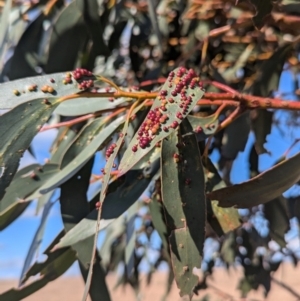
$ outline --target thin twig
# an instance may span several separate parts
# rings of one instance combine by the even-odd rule
[[[86,301],[91,283],[93,272],[93,263],[95,259],[96,253],[96,249],[98,237],[98,234],[100,230],[100,223],[103,203],[107,192],[108,182],[109,184],[109,178],[105,177],[105,175],[104,174],[103,184],[101,190],[99,203],[99,207],[97,216],[96,231],[94,236],[93,251],[89,269],[82,301]],[[127,114],[125,123],[122,132],[126,132],[130,119],[132,113],[139,103],[139,101],[133,103]],[[117,147],[115,148],[114,153],[109,159],[110,160],[114,160],[115,156],[117,155],[118,151],[122,145],[121,141],[125,138],[120,137],[117,143]],[[146,100],[139,106],[138,110],[148,101]],[[109,171],[106,170],[107,174],[108,172],[110,178],[111,167],[108,167]],[[111,164],[108,160],[107,165]],[[120,172],[118,175],[121,176]]]
[[[300,300],[300,294],[299,294],[289,286],[282,282],[271,276],[271,279],[272,281],[280,286],[285,289],[290,293],[298,299],[296,300]]]
[[[229,86],[222,83],[220,83],[216,81],[207,80],[203,80],[202,83],[204,84],[208,84],[212,85],[217,88],[224,91],[225,92],[238,95],[241,94],[236,90],[234,89]]]
[[[246,108],[241,106],[239,106],[219,125],[216,131],[216,133],[220,131],[226,127],[243,114],[246,110]]]

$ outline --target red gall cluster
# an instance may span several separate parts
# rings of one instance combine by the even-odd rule
[[[149,145],[154,136],[162,129],[163,131],[168,132],[170,128],[175,129],[179,126],[179,122],[175,120],[170,125],[166,126],[164,124],[168,118],[168,116],[162,113],[167,111],[167,106],[176,102],[176,101],[173,97],[179,96],[179,111],[174,115],[181,121],[187,115],[189,111],[189,107],[192,102],[192,96],[187,95],[187,90],[195,88],[198,84],[200,87],[199,78],[197,78],[195,73],[192,69],[188,70],[182,66],[176,73],[174,71],[170,72],[168,79],[169,85],[173,86],[173,84],[176,84],[172,91],[170,92],[166,90],[161,90],[158,96],[158,98],[161,102],[159,107],[149,111],[146,119],[141,126],[138,132],[138,143],[132,147],[132,151],[135,152],[138,150],[138,147],[145,148]]]
[[[197,126],[194,131],[196,133],[201,133],[203,130],[201,126]]]
[[[198,76],[197,78],[195,72],[191,69],[187,70],[186,68],[182,67],[176,73],[174,72],[170,72],[168,80],[172,88],[172,83],[174,80],[175,75],[179,80],[176,85],[174,89],[171,93],[171,95],[175,97],[176,96],[184,91],[189,88],[193,89],[198,86],[202,87],[202,85],[199,81],[199,80]]]
[[[173,121],[171,125],[168,127],[175,129],[178,127],[179,123],[177,121]]]
[[[164,124],[168,118],[168,116],[162,113],[159,109],[159,107],[156,108],[152,110],[150,110],[145,121],[142,124],[138,132],[138,134],[139,146],[142,148],[146,148],[150,143],[153,138],[159,131],[161,127],[161,124]],[[135,145],[132,150],[135,152],[137,151],[137,145]]]
[[[87,88],[91,88],[95,85],[94,84],[93,80],[83,80],[79,85],[78,83],[78,88],[82,90],[89,89]]]
[[[73,77],[75,80],[79,80],[83,78],[84,77],[88,77],[93,76],[92,72],[85,69],[80,68],[76,68],[73,72]]]
[[[111,155],[114,151],[114,149],[115,149],[117,145],[114,143],[112,143],[108,148],[106,151],[106,160],[108,160]]]
[[[92,79],[87,80],[82,78],[88,77],[92,77],[93,76],[92,72],[85,69],[80,68],[76,68],[72,73],[73,77],[76,81],[80,81],[79,85],[78,83],[78,88],[82,90],[88,89],[93,87],[94,85],[94,83]],[[67,79],[70,77],[66,77],[65,80],[66,81],[70,81]],[[65,82],[67,83],[69,82]]]

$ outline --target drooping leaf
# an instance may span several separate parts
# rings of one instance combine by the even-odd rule
[[[109,301],[111,300],[109,291],[105,281],[106,273],[101,264],[101,260],[98,254],[96,254],[95,258],[95,262],[93,268],[93,272],[91,285],[89,291],[90,296],[93,301],[96,301],[100,299],[104,301]],[[84,281],[87,282],[88,274],[88,270],[82,266],[81,262],[80,264],[80,268]]]
[[[47,218],[48,217],[54,202],[51,202],[51,198],[49,198],[48,201],[44,207],[43,213],[38,227],[33,238],[24,262],[19,281],[19,285],[23,284],[22,283],[22,279],[26,276],[25,275],[29,268],[33,258],[36,252],[40,246],[41,245],[45,229]]]
[[[181,69],[177,67],[169,76],[162,88],[159,96],[155,100],[146,118],[147,120],[151,120],[151,115],[159,111],[161,115],[165,115],[166,118],[162,125],[159,121],[159,128],[151,141],[146,138],[148,142],[145,147],[143,146],[142,137],[147,137],[148,130],[143,130],[147,123],[143,123],[133,138],[122,158],[119,167],[120,174],[124,174],[152,149],[156,144],[175,130],[182,120],[194,107],[199,100],[200,100],[204,93],[202,89],[198,84],[194,74],[192,72],[188,73],[185,68]],[[176,87],[186,87],[182,89],[186,91],[186,97],[181,96],[180,92],[182,88],[178,88],[178,93],[175,92]],[[184,109],[179,106],[183,106],[188,103],[190,103]],[[191,84],[192,78],[195,79],[195,84]],[[143,136],[139,136],[139,132],[143,133]],[[183,84],[187,80],[187,85]]]
[[[289,220],[287,204],[287,200],[282,196],[280,196],[264,205],[264,213],[265,217],[269,222],[270,237],[278,243],[282,248],[286,246],[286,242],[285,241],[284,236],[288,230],[290,225]]]
[[[0,213],[4,212],[17,203],[21,200],[26,201],[32,200],[33,199],[29,196],[54,174],[58,171],[58,166],[55,164],[48,164],[41,166],[37,164],[33,164],[26,167],[17,172],[12,182],[7,191],[5,196],[0,203]]]
[[[77,133],[76,124],[75,127],[60,127],[58,132],[56,138],[52,144],[50,150],[51,153],[50,162],[56,164],[61,165],[62,161],[67,149],[68,150],[69,149],[75,138]]]
[[[43,287],[63,274],[73,263],[76,259],[76,255],[74,251],[70,248],[66,248],[49,253],[54,243],[58,241],[59,237],[61,237],[63,233],[61,233],[47,249],[44,253],[48,256],[47,260],[41,263],[36,263],[30,268],[22,282],[24,284],[29,277],[40,273],[40,277],[36,280],[30,283],[19,288],[14,288],[0,294],[0,301],[18,301],[25,298]]]
[[[249,44],[240,55],[236,61],[233,67],[226,69],[225,72],[222,73],[222,77],[226,80],[227,83],[230,83],[236,80],[238,77],[237,75],[239,70],[243,68],[246,65],[250,55],[251,55],[253,50],[255,46],[255,44]]]
[[[43,254],[47,255],[47,259],[43,262],[36,262],[27,272],[25,276],[22,280],[22,284],[24,284],[30,277],[38,274],[39,273],[49,265],[51,265],[53,261],[55,261],[57,257],[58,257],[68,250],[72,250],[70,248],[66,248],[52,252],[50,251],[53,247],[60,239],[65,233],[63,229],[53,240],[50,244],[46,249]],[[76,259],[76,257],[74,253],[74,262]]]
[[[163,218],[163,214],[162,209],[163,211],[162,205],[156,200],[151,200],[149,204],[148,203],[152,222],[162,241],[163,247],[166,250],[170,249],[169,248],[167,237],[168,232],[167,229],[165,222]]]
[[[103,203],[101,218],[105,220],[112,220],[118,217],[122,214],[138,199],[148,186],[152,178],[157,172],[159,168],[157,160],[150,168],[146,168],[143,170],[133,170],[128,172],[125,178],[125,182],[112,193],[108,193]],[[71,245],[95,234],[98,211],[94,210],[87,215],[84,219],[64,236],[56,247],[60,248]],[[105,227],[102,219],[100,224],[102,230]]]
[[[84,145],[80,142],[76,149],[71,147],[68,151],[71,152],[76,151],[76,157],[70,161],[63,161],[63,168],[53,177],[40,188],[40,193],[46,193],[56,188],[72,177],[73,175],[77,173],[84,164],[90,159],[106,140],[109,136],[113,134],[124,120],[124,116],[120,116],[101,131],[97,133],[94,137],[89,135],[95,131],[96,127],[98,130],[103,122],[96,119],[90,126],[93,129],[87,128],[83,133],[82,139],[89,141],[88,140],[92,139],[88,145],[84,147],[84,151],[77,153],[78,147],[82,149]],[[68,156],[68,152],[67,152],[64,157]]]
[[[122,98],[114,99],[112,102],[110,99],[106,98],[100,98],[102,99],[96,98],[76,98],[78,99],[73,99],[66,102],[61,103],[54,112],[58,114],[65,116],[74,116],[83,115],[96,112],[98,111],[110,109],[114,108],[126,102],[127,100],[126,98]]]
[[[278,89],[279,82],[283,68],[284,64],[287,59],[291,49],[291,44],[284,44],[275,51],[273,55],[262,64],[258,71],[258,75],[256,80],[251,88],[251,93],[258,96],[269,97],[270,93]],[[257,110],[251,113],[252,124],[256,139],[255,146],[258,154],[266,153],[268,151],[264,148],[264,144],[266,141],[266,137],[271,131],[272,122],[273,118],[273,113],[266,110]]]
[[[250,0],[251,4],[255,6],[256,12],[255,16],[252,19],[255,26],[260,29],[263,25],[264,24],[263,21],[264,17],[271,13],[273,6],[273,2],[270,0]]]
[[[278,88],[279,82],[284,64],[290,52],[292,45],[288,43],[282,45],[275,51],[271,57],[262,64],[258,71],[257,79],[255,81],[251,89],[252,95],[262,96],[266,97],[270,95],[270,93]]]
[[[114,30],[110,37],[110,38],[108,42],[108,47],[110,51],[112,51],[119,46],[120,42],[120,38],[124,30],[125,29],[128,22],[127,18],[126,20],[121,20],[117,23],[114,26]]]
[[[108,49],[103,39],[104,27],[101,21],[99,14],[99,6],[97,1],[91,0],[76,0],[77,8],[82,12],[85,24],[87,28],[89,34],[93,42],[92,48],[89,54],[89,58],[91,66],[93,68],[95,57],[102,55],[107,56],[109,53]]]
[[[213,222],[214,218],[216,218],[224,233],[227,233],[234,230],[240,226],[241,224],[239,220],[239,214],[237,209],[233,208],[223,208],[218,206],[216,200],[211,200],[211,205],[213,213],[211,217],[213,220],[209,221],[214,229]],[[206,192],[208,192],[225,187],[227,186],[219,174],[217,169],[211,161],[209,157],[203,159],[203,164],[208,172],[207,175]]]
[[[3,56],[6,45],[7,39],[8,39],[9,19],[11,11],[12,5],[12,0],[7,0],[3,8],[1,17],[0,26],[0,70],[2,70],[3,64]]]
[[[0,116],[0,126],[1,130],[0,135],[1,144],[0,149],[0,201],[3,197],[6,189],[12,180],[17,170],[21,158],[26,149],[28,148],[32,140],[44,123],[46,122],[50,115],[58,104],[58,99],[48,100],[46,104],[42,99],[36,99],[34,100],[20,105],[8,112]]]
[[[37,17],[27,28],[23,34],[14,50],[13,55],[11,59],[10,71],[8,75],[11,80],[32,76],[38,75],[37,68],[40,62],[39,61],[38,53],[40,41],[43,33],[43,24],[47,17],[41,12]]]
[[[201,141],[214,134],[218,127],[219,123],[217,116],[213,115],[206,117],[200,117],[189,115],[187,118],[192,126],[193,132],[197,134],[196,136],[197,136],[198,141]]]
[[[255,146],[255,144],[253,144],[250,151],[248,160],[249,164],[250,178],[254,178],[253,177],[258,175],[259,173],[259,168],[258,170],[259,164],[259,159]]]
[[[136,214],[138,210],[138,202],[135,202],[129,209],[127,213],[126,222],[126,241],[125,256],[125,260],[127,277],[129,278],[131,277],[133,272],[134,272],[134,261],[135,253],[136,239],[135,222]]]
[[[268,111],[264,110],[256,110],[254,114],[252,114],[252,125],[256,140],[255,143],[255,148],[258,155],[261,154],[269,152],[265,149],[264,145],[266,142],[266,137],[270,134],[272,126],[273,118],[273,112]]]
[[[46,99],[50,100],[55,97],[55,99],[61,97],[77,93],[81,91],[78,87],[77,81],[73,81],[68,84],[64,84],[63,82],[66,77],[66,73],[58,73],[54,74],[32,77],[17,80],[3,83],[0,84],[1,97],[0,100],[0,109],[11,109],[23,103],[30,101],[34,99]],[[46,93],[42,91],[42,87],[46,85],[54,89],[53,93]],[[30,89],[31,86],[34,89]]]
[[[208,196],[211,200],[215,200],[219,201],[219,206],[224,207],[236,206],[240,208],[247,208],[259,205],[260,204],[266,203],[280,196],[285,191],[300,180],[300,175],[298,171],[298,167],[300,163],[300,154],[296,154],[296,155],[277,164],[273,167],[248,181],[225,188],[219,189],[209,193]]]
[[[59,257],[57,259],[53,264],[55,266],[51,266],[52,270],[43,271],[42,275],[39,279],[32,282],[19,288],[13,288],[7,291],[0,294],[0,301],[18,301],[23,299],[27,297],[42,288],[50,282],[54,280],[60,276],[71,266],[73,262],[73,258],[74,254],[70,253],[65,253]]]
[[[220,252],[221,259],[224,261],[227,266],[227,267],[235,262],[236,254],[236,237],[234,232],[232,231],[233,232],[229,232],[223,241]]]
[[[115,220],[105,228],[105,230],[106,234],[105,239],[99,251],[99,253],[101,257],[101,263],[103,267],[107,269],[111,260],[111,249],[114,241],[116,241],[125,231],[125,220],[124,216],[121,216]]]
[[[11,224],[14,221],[24,212],[30,203],[31,202],[21,202],[16,205],[12,207],[0,215],[0,231],[1,231]]]
[[[30,195],[44,183],[48,179],[54,174],[58,171],[58,166],[53,164],[47,164],[44,166],[39,166],[38,164],[34,164],[26,167],[18,172],[15,176],[4,197],[0,203],[0,230],[2,230],[14,221],[13,217],[16,218],[22,213],[29,204],[32,199]]]
[[[49,44],[49,51],[48,60],[45,69],[45,73],[50,73],[70,70],[74,69],[79,53],[83,48],[88,36],[87,30],[82,13],[78,7],[76,1],[73,1],[63,9],[54,24]]]
[[[183,137],[186,133],[191,132],[191,126],[187,120],[184,120],[180,128],[179,137],[175,131],[166,139],[163,140],[161,162],[162,172],[161,176],[162,182],[162,197],[166,220],[167,227],[170,233],[169,241],[171,254],[171,259],[176,282],[182,296],[187,295],[192,296],[194,288],[198,282],[198,277],[193,274],[193,268],[200,268],[203,250],[203,245],[205,237],[206,206],[205,201],[205,187],[204,174],[198,144],[195,135],[190,135]]]
[[[92,158],[75,174],[67,181],[61,185],[60,205],[64,227],[66,232],[70,230],[80,222],[89,212],[89,206],[87,198],[87,192],[89,185],[92,166],[93,166],[94,158]],[[93,301],[99,300],[100,298],[106,301],[110,301],[109,293],[105,283],[105,275],[98,256],[96,259],[93,265],[93,272],[89,289],[89,293]],[[93,250],[93,237],[90,237],[71,246],[76,251],[76,255],[79,262],[80,269],[83,277],[86,280],[88,273],[88,268],[92,254],[96,250]]]
[[[243,263],[245,274],[244,278],[241,279],[238,286],[242,293],[242,297],[246,297],[248,293],[251,289],[257,290],[260,285],[264,288],[264,297],[268,297],[267,296],[271,288],[271,273],[277,270],[280,264],[270,264],[270,267],[266,269],[263,263],[263,257],[257,255],[253,258],[251,263]]]
[[[224,131],[222,147],[221,152],[223,157],[228,160],[234,160],[240,151],[244,151],[248,139],[248,135],[250,131],[250,124],[249,113],[247,112],[238,118],[227,127],[226,127]]]
[[[106,156],[106,160],[107,162],[104,169],[101,189],[99,203],[101,207],[102,208],[108,189],[108,185],[110,180],[110,176],[114,163],[119,151],[122,146],[124,141],[124,137],[127,133],[130,119],[131,115],[129,115],[126,119],[124,126],[121,133],[120,133],[119,137],[114,146],[113,151],[107,158],[107,154]],[[83,299],[85,299],[87,295],[87,288],[91,285],[92,281],[92,270],[90,269],[86,282],[86,285],[83,297]],[[97,238],[99,230],[100,230],[100,223],[101,215],[102,211],[99,211],[97,215],[97,220],[95,232],[95,242]],[[137,108],[131,107],[135,109],[129,114],[134,114],[140,110],[143,106],[143,103],[136,107]],[[132,243],[129,245],[132,246]]]

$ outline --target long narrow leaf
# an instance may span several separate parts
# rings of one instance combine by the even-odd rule
[[[191,298],[193,294],[193,290],[198,282],[198,278],[193,272],[194,268],[200,268],[201,264],[205,234],[206,211],[205,188],[204,174],[198,144],[195,135],[190,135],[183,137],[185,134],[191,132],[191,125],[186,119],[181,125],[179,133],[174,132],[168,138],[163,140],[161,161],[162,197],[167,227],[170,234],[169,238],[169,242],[171,254],[171,259],[176,282],[182,296],[187,295]]]

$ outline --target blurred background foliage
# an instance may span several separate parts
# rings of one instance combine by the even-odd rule
[[[72,70],[79,66],[112,79],[118,86],[138,88],[148,91],[157,89],[171,70],[179,66],[191,68],[205,80],[215,81],[225,84],[238,91],[264,97],[286,97],[278,93],[279,80],[283,71],[288,70],[293,74],[294,98],[297,102],[300,92],[298,79],[299,61],[300,1],[294,0],[260,1],[182,0],[140,1],[114,0],[47,0],[17,1],[0,1],[0,82],[28,77]],[[59,197],[56,190],[52,190],[41,196],[34,192],[82,151],[92,132],[96,134],[102,120],[96,119],[90,124],[81,123],[71,127],[61,127],[53,144],[51,162],[43,167],[33,166],[18,171],[9,189],[18,191],[20,200],[26,201],[2,206],[0,213],[0,225],[1,231],[22,214],[32,200],[37,200],[37,210],[43,210],[40,226],[32,243],[21,275],[20,284],[27,283],[18,290],[13,289],[0,295],[0,301],[18,300],[34,292],[65,272],[75,260],[79,260],[82,276],[86,280],[92,242],[90,238],[67,247],[50,252],[65,232],[61,232],[45,252],[48,256],[44,263],[33,262],[34,255],[42,238],[46,219],[55,200],[59,199],[65,231],[69,231],[93,210],[99,198],[99,186],[93,192],[94,196],[88,199],[86,194],[90,181],[96,181],[91,173],[93,157],[61,184],[57,183],[53,186],[60,189]],[[279,196],[264,205],[251,206],[251,198],[247,209],[239,211],[242,226],[234,230],[221,220],[226,214],[236,220],[232,224],[239,224],[234,211],[220,211],[214,201],[207,204],[206,243],[217,242],[217,248],[202,262],[203,274],[201,282],[195,287],[194,292],[206,288],[206,279],[212,274],[214,265],[243,265],[244,277],[238,285],[244,298],[250,290],[263,285],[266,296],[271,288],[271,272],[277,271],[282,259],[288,257],[297,265],[298,258],[294,252],[286,247],[285,235],[290,226],[290,218],[300,218],[299,196],[289,197]],[[110,192],[116,192],[118,188],[127,189],[128,180],[132,188],[131,194],[124,197],[125,206],[117,214],[110,214],[114,207],[108,209],[106,219],[118,218],[106,228],[106,238],[97,253],[90,293],[92,300],[111,300],[105,284],[105,275],[122,265],[124,269],[117,285],[129,283],[139,296],[139,264],[143,259],[149,262],[148,280],[151,284],[151,275],[163,262],[170,265],[170,257],[160,198],[160,181],[157,175],[158,167],[153,167],[138,188],[132,179],[140,176],[141,170],[132,170],[108,186]],[[274,110],[252,109],[214,136],[209,151],[210,155],[217,154],[217,161],[214,167],[211,161],[206,162],[207,178],[206,189],[208,191],[232,185],[231,170],[238,153],[244,150],[250,133],[254,134],[255,139],[248,156],[249,178],[259,175],[259,156],[269,151],[264,145],[272,127],[298,127],[299,111],[290,112],[286,120],[274,118]],[[48,123],[67,121],[78,115],[100,110],[92,107],[86,112],[80,109],[74,114],[70,113],[70,107],[58,108]],[[216,112],[216,106],[196,106],[193,113],[194,117],[206,117]],[[32,177],[23,177],[34,168],[43,168],[38,186],[34,187]],[[257,216],[268,220],[268,232],[264,234],[255,227],[254,221]],[[145,115],[141,111],[130,129],[132,136]],[[44,276],[28,284],[26,279],[39,273]],[[205,91],[219,92],[214,86],[208,84]],[[225,119],[231,110],[222,112],[220,120]],[[274,254],[282,254],[281,260],[274,260]],[[202,140],[198,145],[203,152],[204,145]],[[270,247],[270,241],[276,242],[276,248]],[[172,268],[170,268],[170,284],[173,280]],[[9,197],[9,190],[2,202]],[[156,252],[151,258],[151,250]],[[170,287],[166,287],[166,297]]]

